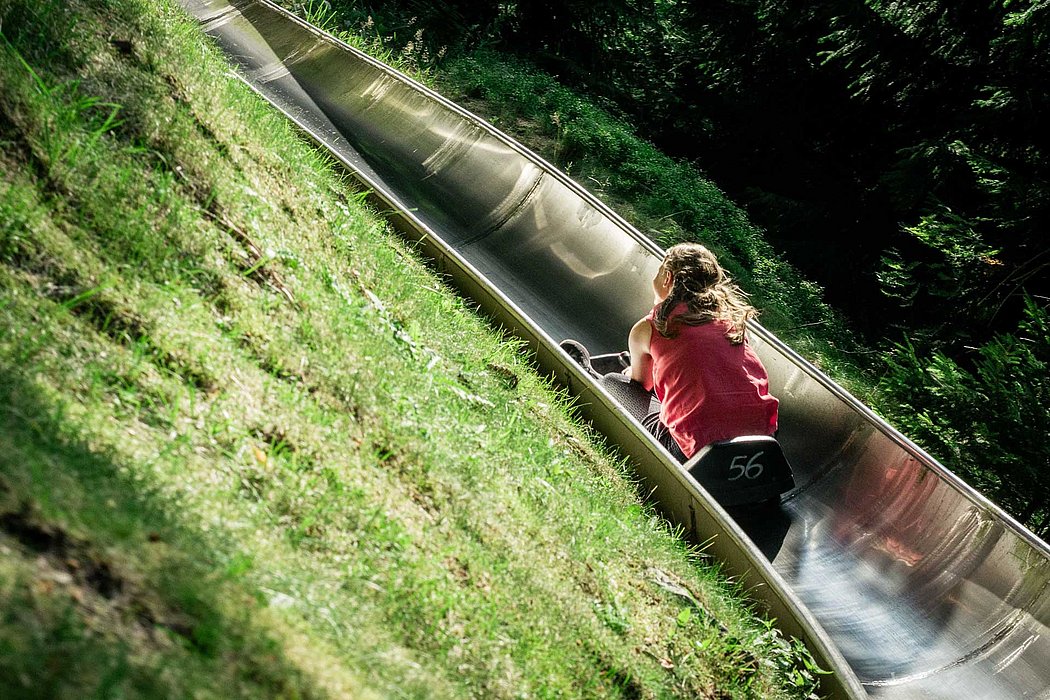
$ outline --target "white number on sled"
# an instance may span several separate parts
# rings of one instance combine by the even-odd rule
[[[762,473],[764,469],[763,465],[756,461],[765,451],[760,451],[752,456],[747,460],[746,464],[740,463],[748,456],[744,455],[738,455],[733,458],[729,466],[730,471],[733,475],[728,478],[728,481],[733,481],[743,477],[749,480],[757,479]]]

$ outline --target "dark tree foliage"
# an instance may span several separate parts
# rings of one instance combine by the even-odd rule
[[[1008,329],[1021,314],[1023,291],[1042,296],[1050,292],[1046,235],[1050,217],[1050,136],[1048,125],[1050,58],[1047,53],[1050,7],[1046,4],[929,1],[916,3],[869,2],[833,19],[833,30],[826,39],[826,65],[840,67],[848,77],[852,98],[887,127],[884,142],[894,155],[885,166],[867,176],[872,186],[885,195],[906,236],[885,239],[883,275],[885,290],[903,303],[906,327],[931,329],[929,336],[948,348],[988,337],[997,330]],[[953,306],[957,313],[946,317],[944,310]]]
[[[1050,310],[1028,298],[1024,307],[1023,318],[1015,334],[999,334],[976,351],[976,358],[967,368],[941,352],[924,357],[909,343],[900,344],[888,358],[889,370],[883,379],[883,389],[906,409],[900,412],[900,428],[945,460],[964,478],[1044,538],[1050,533],[1050,491],[1045,487],[1050,459],[1050,445],[1045,438],[1050,434],[1050,387],[1044,380],[1050,367]]]
[[[539,65],[556,73],[564,72],[571,81],[588,82],[595,71],[608,66],[607,57],[631,44],[632,27],[638,25],[638,18],[654,15],[654,0],[606,0],[595,2],[587,0],[533,0],[524,2],[492,3],[475,0],[404,0],[392,3],[364,3],[351,0],[330,0],[330,4],[358,25],[365,16],[380,24],[379,35],[396,40],[394,34],[425,27],[431,43],[464,49],[489,44],[499,44],[529,56]]]
[[[691,95],[692,114],[663,125],[654,133],[663,146],[695,159],[743,205],[798,267],[826,286],[831,299],[861,318],[877,297],[872,271],[882,248],[866,230],[894,230],[895,224],[879,194],[860,184],[857,169],[882,167],[888,154],[874,139],[878,134],[869,115],[849,98],[842,74],[821,64],[821,40],[830,30],[827,8],[818,3],[724,0],[714,4],[690,4],[681,21],[689,43],[681,48],[685,71],[681,94]]]
[[[700,106],[714,125],[695,154],[737,195],[797,263],[827,285],[832,298],[859,320],[892,318],[894,325],[954,351],[1017,322],[1022,289],[1045,294],[1046,271],[1039,259],[1047,218],[1046,74],[1045,8],[1012,13],[989,3],[769,2],[760,1],[693,4],[687,18],[701,91],[714,97]],[[874,336],[886,335],[885,320],[866,329]],[[959,313],[947,318],[945,300],[950,299]]]

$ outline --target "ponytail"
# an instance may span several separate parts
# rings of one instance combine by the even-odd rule
[[[695,326],[714,320],[724,320],[729,322],[726,336],[732,344],[740,344],[744,342],[747,321],[757,316],[757,310],[747,302],[747,295],[734,284],[708,249],[698,244],[685,243],[672,246],[667,252],[663,263],[672,276],[672,285],[667,297],[658,307],[653,317],[653,325],[662,336],[673,339],[679,334],[681,325]],[[682,302],[688,306],[684,313],[670,316]]]

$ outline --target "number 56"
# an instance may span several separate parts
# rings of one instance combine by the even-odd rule
[[[733,458],[729,466],[731,474],[727,481],[734,481],[742,477],[750,480],[757,479],[762,473],[764,469],[763,465],[756,461],[765,451],[760,451],[749,458],[746,463],[742,463],[747,457],[747,455],[738,455]]]

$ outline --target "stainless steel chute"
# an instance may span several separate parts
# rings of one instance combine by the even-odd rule
[[[592,422],[629,454],[663,511],[709,547],[767,608],[782,629],[805,640],[820,662],[835,671],[824,689],[837,697],[922,698],[1050,698],[1050,548],[888,425],[761,326],[753,326],[753,341],[769,371],[773,393],[781,398],[781,442],[795,470],[796,487],[775,510],[725,512],[556,344],[573,336],[598,353],[621,350],[631,324],[648,311],[649,283],[661,258],[659,249],[577,184],[497,130],[401,74],[313,28],[265,0],[179,0],[236,65],[243,79],[335,156],[392,209],[395,225],[417,241],[488,313],[531,342],[539,361],[578,395]]]

